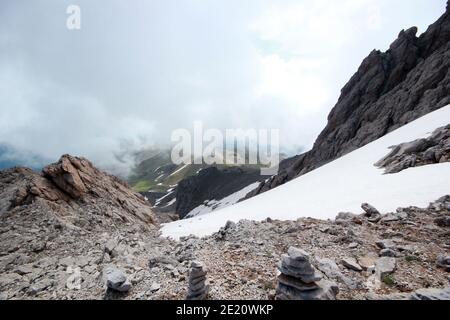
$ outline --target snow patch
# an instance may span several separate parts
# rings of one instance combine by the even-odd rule
[[[372,204],[383,213],[395,211],[397,207],[417,206],[425,207],[431,202],[450,193],[450,163],[436,164],[411,168],[395,174],[384,175],[382,170],[373,165],[388,154],[391,146],[429,136],[436,129],[450,123],[450,105],[449,105],[414,121],[361,148],[317,169],[274,189],[240,203],[201,216],[165,224],[161,228],[163,236],[176,239],[193,234],[197,236],[206,236],[219,230],[228,220],[237,222],[243,219],[262,221],[268,217],[281,220],[295,220],[302,217],[310,217],[320,219],[333,219],[340,212],[362,213],[360,205],[365,202]]]
[[[215,210],[223,209],[231,205],[235,204],[249,193],[258,187],[260,183],[256,182],[220,200],[207,200],[201,205],[195,208],[186,215],[186,218],[190,218],[202,215],[207,214]]]

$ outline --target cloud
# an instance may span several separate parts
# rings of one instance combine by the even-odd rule
[[[136,0],[131,4],[116,0],[91,1],[87,0],[59,1],[2,1],[0,10],[0,144],[7,144],[49,159],[56,159],[65,152],[88,157],[98,165],[125,173],[132,159],[127,155],[143,147],[168,144],[172,130],[179,128],[191,128],[194,120],[202,120],[205,127],[224,128],[280,128],[282,145],[287,151],[309,146],[325,124],[327,114],[337,100],[340,89],[355,71],[362,59],[374,48],[386,49],[401,29],[418,23],[422,30],[443,12],[445,1],[414,0],[382,1],[369,0],[319,1],[211,1],[189,0],[150,1]],[[66,27],[66,8],[70,3],[81,6],[81,31],[69,31]]]

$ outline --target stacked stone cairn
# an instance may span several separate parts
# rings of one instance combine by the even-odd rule
[[[205,300],[208,294],[209,290],[209,285],[206,284],[206,278],[207,272],[202,263],[198,261],[193,261],[191,264],[191,268],[189,274],[189,286],[188,291],[187,300]]]
[[[322,277],[316,270],[310,261],[310,255],[304,251],[294,247],[290,247],[287,254],[282,255],[282,259],[278,266],[278,268],[281,273],[278,277],[278,283],[276,293],[276,300],[335,300],[338,293],[338,288],[335,284],[322,279]]]

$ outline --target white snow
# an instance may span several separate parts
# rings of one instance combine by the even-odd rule
[[[158,198],[155,202],[155,203],[154,207],[158,206],[161,202],[163,200],[167,197],[168,197],[174,192],[174,188],[170,188],[167,192],[168,193],[163,196],[164,197]]]
[[[201,205],[195,208],[189,212],[186,216],[186,218],[190,218],[202,215],[207,214],[215,210],[223,209],[231,205],[235,204],[249,193],[258,187],[260,183],[256,182],[220,200],[212,200],[206,201]]]
[[[188,164],[186,164],[184,165],[169,175],[169,177],[170,177],[185,169],[187,166],[188,168]]]
[[[372,204],[383,213],[391,212],[400,207],[412,206],[425,207],[431,202],[450,193],[450,163],[435,164],[407,169],[395,174],[383,175],[384,170],[373,166],[376,162],[388,154],[391,146],[425,137],[438,128],[450,124],[450,105],[449,105],[412,122],[367,145],[332,162],[279,187],[240,203],[199,217],[177,221],[163,225],[161,235],[175,239],[192,234],[199,236],[209,235],[217,231],[229,220],[237,222],[243,219],[260,221],[269,217],[282,220],[294,220],[304,216],[321,219],[333,219],[340,212],[362,213],[360,205],[365,202]]]

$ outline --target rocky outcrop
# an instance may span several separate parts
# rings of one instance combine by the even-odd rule
[[[294,178],[304,174],[369,143],[402,126],[434,110],[450,104],[450,5],[448,5],[445,14],[418,38],[416,27],[401,31],[397,39],[391,45],[388,51],[382,52],[375,50],[364,60],[356,73],[344,87],[337,103],[328,116],[328,123],[317,139],[311,151],[282,162],[278,173],[247,196],[247,198],[274,188]]]
[[[397,173],[408,168],[422,166],[432,164],[448,162],[450,161],[450,125],[437,129],[428,137],[405,143],[392,147],[392,151],[385,157],[375,164],[377,166],[385,169],[385,173],[388,174]]]
[[[37,201],[45,201],[58,215],[67,216],[77,208],[90,207],[107,216],[113,216],[125,222],[138,221],[148,224],[156,223],[153,213],[144,198],[139,194],[132,191],[127,184],[116,177],[96,169],[87,159],[64,155],[59,161],[44,168],[41,174],[25,168],[16,168],[0,172],[0,215],[14,208],[31,204]]]
[[[220,169],[216,167],[210,167],[202,170],[197,174],[180,181],[177,187],[176,196],[176,212],[182,219],[193,209],[201,205],[206,201],[215,200],[220,200],[258,181],[262,181],[265,177],[260,175],[260,170],[256,168],[248,168],[232,167],[224,169]]]

